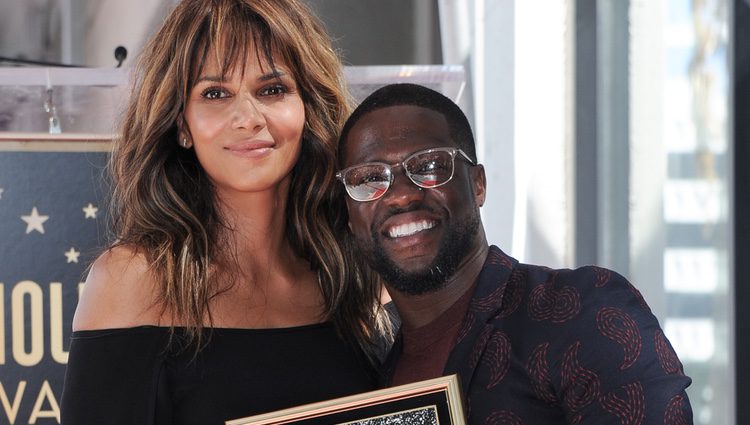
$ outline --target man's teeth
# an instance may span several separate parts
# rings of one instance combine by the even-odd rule
[[[389,237],[394,238],[408,236],[415,234],[418,232],[429,229],[435,227],[435,223],[430,221],[424,220],[422,221],[409,223],[396,226],[389,228]]]

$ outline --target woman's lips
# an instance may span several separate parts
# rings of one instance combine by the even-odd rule
[[[270,153],[274,149],[275,145],[273,142],[265,141],[252,141],[248,142],[242,142],[233,144],[223,148],[235,155],[247,158],[256,158],[264,156]]]

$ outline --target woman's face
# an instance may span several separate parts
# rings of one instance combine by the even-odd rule
[[[245,70],[236,69],[223,80],[215,59],[208,59],[189,95],[185,111],[185,118],[197,157],[220,195],[233,195],[242,192],[254,192],[272,190],[288,180],[292,169],[298,158],[305,119],[305,109],[295,81],[284,63],[275,63],[275,71],[251,49],[246,60]]]

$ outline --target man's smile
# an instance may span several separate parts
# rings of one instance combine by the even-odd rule
[[[438,224],[432,220],[421,220],[419,221],[406,223],[392,226],[387,229],[388,236],[391,238],[397,238],[409,236],[413,235],[420,232],[434,228]]]

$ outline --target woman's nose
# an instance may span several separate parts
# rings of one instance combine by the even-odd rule
[[[256,100],[249,96],[238,96],[235,107],[233,109],[233,117],[232,123],[234,129],[242,129],[251,130],[264,127],[266,123],[265,117],[262,111],[262,105],[259,105]]]

